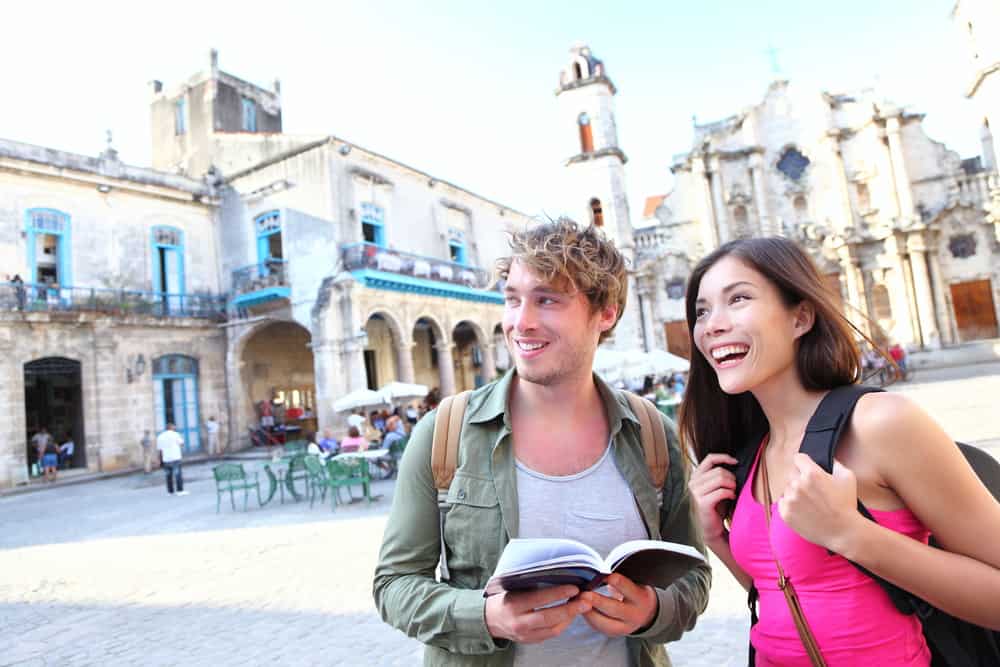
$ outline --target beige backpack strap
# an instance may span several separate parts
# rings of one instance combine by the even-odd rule
[[[630,405],[640,422],[640,433],[646,462],[655,487],[659,491],[663,486],[666,480],[669,467],[669,456],[666,431],[658,410],[652,402],[626,390],[625,394]]]
[[[450,487],[458,462],[459,440],[466,407],[471,391],[465,391],[458,394],[446,397],[438,405],[433,434],[431,458],[432,471],[436,489],[445,490]]]
[[[438,574],[441,581],[450,581],[450,572],[446,555],[447,551],[444,538],[445,518],[450,508],[448,500],[448,491],[457,468],[461,429],[468,400],[471,391],[466,391],[446,397],[438,404],[432,440],[431,463],[433,477],[437,494],[439,513],[439,529],[440,551]]]

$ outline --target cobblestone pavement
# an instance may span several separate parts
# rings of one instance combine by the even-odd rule
[[[209,464],[186,466],[187,497],[167,497],[160,475],[136,475],[0,498],[0,665],[252,665],[270,663],[294,665],[419,665],[421,646],[380,622],[371,603],[371,575],[393,488],[392,482],[376,482],[375,491],[385,496],[375,504],[357,503],[330,510],[329,504],[310,509],[307,503],[277,503],[234,513],[226,504],[218,515]],[[895,386],[929,409],[954,436],[1000,452],[1000,425],[989,399],[1000,394],[1000,363],[935,371],[921,371],[913,382]],[[722,566],[717,566],[710,607],[694,631],[668,648],[677,666],[720,667],[745,665],[747,618],[742,590]]]

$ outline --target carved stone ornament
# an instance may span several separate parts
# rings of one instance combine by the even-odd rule
[[[666,290],[667,294],[670,299],[682,299],[685,294],[685,281],[681,278],[674,278],[666,282]]]
[[[794,182],[799,182],[811,161],[795,147],[789,147],[783,153],[776,164],[776,168],[789,179]]]
[[[974,234],[970,233],[966,234],[957,234],[952,236],[949,240],[948,247],[953,257],[961,259],[970,257],[976,254],[977,248],[977,242]]]

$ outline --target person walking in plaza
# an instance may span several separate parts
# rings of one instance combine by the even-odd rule
[[[861,336],[832,301],[825,282],[810,257],[793,242],[781,237],[730,241],[700,261],[692,273],[686,296],[687,323],[693,344],[689,380],[680,416],[681,438],[700,461],[689,484],[706,543],[746,589],[759,592],[760,617],[749,633],[758,666],[805,667],[809,665],[907,667],[930,665],[931,657],[918,616],[900,613],[879,583],[853,565],[858,565],[955,616],[985,627],[1000,628],[1000,542],[989,537],[1000,531],[1000,506],[974,473],[953,442],[929,415],[900,393],[862,393],[836,450],[832,475],[799,450],[812,415],[833,389],[841,396],[862,378],[862,365],[855,335]],[[732,467],[743,461],[753,465],[739,491]],[[876,519],[872,522],[859,512],[859,499]],[[928,546],[930,532],[944,548]]]
[[[424,665],[670,665],[664,646],[692,628],[707,604],[711,575],[707,564],[693,568],[667,589],[653,589],[615,573],[608,581],[614,596],[581,591],[569,585],[483,597],[483,589],[509,539],[538,537],[579,539],[604,555],[626,539],[670,540],[704,550],[686,489],[687,465],[673,436],[668,437],[669,473],[662,489],[655,489],[645,460],[637,419],[624,395],[612,389],[590,370],[598,344],[610,336],[624,311],[628,280],[624,258],[599,229],[561,219],[512,234],[512,255],[497,262],[505,299],[502,329],[515,366],[501,378],[471,393],[462,424],[456,473],[449,494],[450,510],[440,516],[430,460],[436,411],[426,416],[412,430],[402,463],[374,577],[374,597],[381,616],[388,623],[425,643]],[[440,560],[444,579],[434,577]]]
[[[205,426],[207,438],[208,450],[209,454],[215,455],[220,453],[219,446],[219,434],[220,426],[213,415],[206,420]]]
[[[157,436],[156,446],[160,456],[160,461],[165,473],[168,494],[174,495],[176,486],[176,495],[182,496],[189,494],[183,489],[182,460],[182,450],[184,443],[183,438],[176,432],[174,423],[168,423],[165,430]]]

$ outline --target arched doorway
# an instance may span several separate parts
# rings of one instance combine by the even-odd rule
[[[74,444],[74,454],[67,464],[71,467],[86,467],[83,412],[81,362],[61,357],[48,357],[24,363],[24,383],[25,391],[27,462],[30,471],[31,465],[37,462],[37,453],[30,440],[44,427],[58,445],[71,438]]]
[[[367,387],[372,390],[376,390],[388,383],[399,379],[399,365],[397,355],[399,344],[395,323],[381,313],[374,313],[367,320],[364,327],[368,342],[364,352],[364,358]]]
[[[498,376],[504,373],[511,367],[512,363],[511,357],[503,333],[502,324],[498,323],[494,328],[492,333],[495,358],[495,366]]]
[[[316,431],[315,370],[313,354],[310,347],[311,335],[305,328],[294,322],[283,321],[271,323],[253,332],[244,347],[240,358],[242,371],[241,384],[246,400],[241,404],[249,411],[247,424],[278,430],[290,439],[298,439]]]
[[[455,374],[455,391],[459,392],[479,387],[492,378],[483,377],[482,341],[476,326],[468,321],[461,321],[454,328],[452,332],[452,340],[454,344],[454,350],[453,354]]]
[[[157,434],[165,430],[168,423],[174,424],[176,432],[184,439],[184,453],[193,453],[201,451],[199,404],[198,399],[198,363],[196,359],[183,355],[176,354],[161,356],[153,361],[154,402],[155,428]]]
[[[415,323],[412,332],[413,344],[412,353],[415,382],[439,391],[442,384],[439,363],[438,364],[439,355],[438,346],[442,339],[442,332],[438,323],[428,317],[419,317]]]

